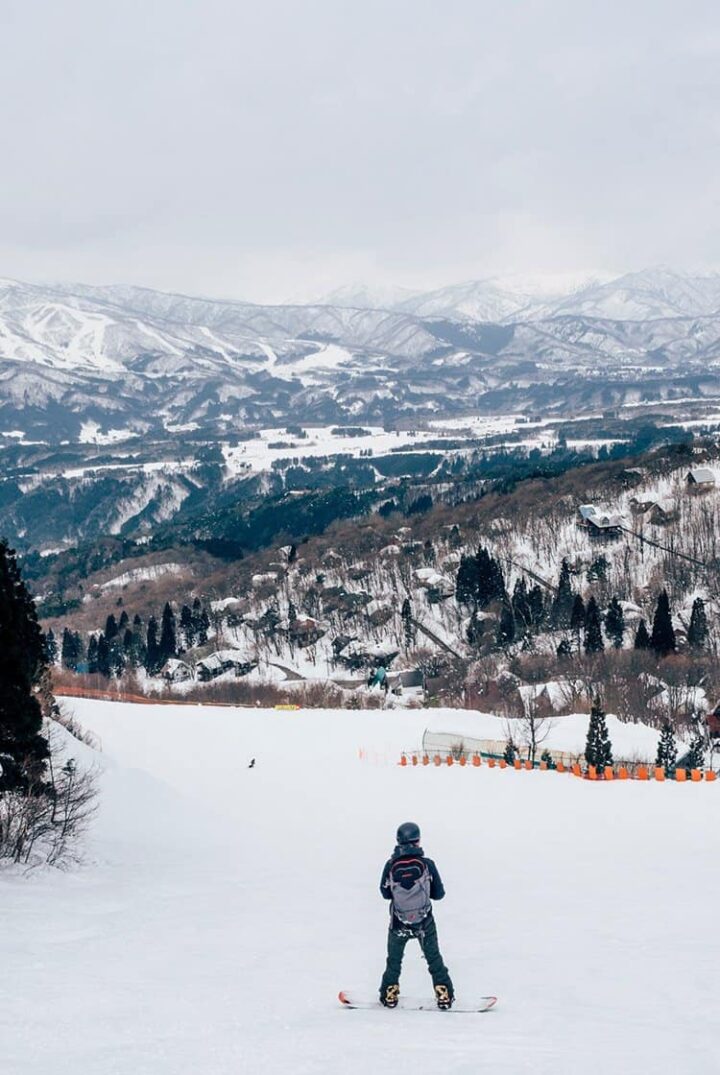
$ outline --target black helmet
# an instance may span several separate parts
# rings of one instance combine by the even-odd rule
[[[417,843],[420,841],[421,835],[418,825],[412,822],[407,822],[400,825],[397,831],[396,838],[398,845]]]

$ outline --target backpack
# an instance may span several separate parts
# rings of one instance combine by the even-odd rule
[[[412,926],[420,924],[431,911],[430,891],[431,887],[431,877],[426,863],[420,858],[402,858],[393,863],[390,869],[388,878],[392,899],[393,912],[399,921],[405,925]]]

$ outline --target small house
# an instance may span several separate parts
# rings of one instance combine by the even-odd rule
[[[233,672],[238,677],[249,673],[257,665],[257,661],[249,661],[243,658],[239,650],[219,650],[200,660],[196,666],[198,679],[202,682],[208,682],[228,672]]]
[[[161,670],[162,677],[169,683],[177,683],[189,681],[193,678],[193,671],[191,667],[188,663],[176,658],[169,658]]]
[[[609,512],[591,504],[580,505],[579,512],[579,525],[586,529],[592,537],[610,538],[619,537],[622,531],[623,518],[620,513]]]
[[[698,467],[690,470],[686,477],[688,487],[693,491],[707,491],[713,488],[716,483],[716,476],[714,471],[707,467]]]
[[[287,633],[288,638],[300,648],[304,648],[314,644],[326,634],[327,627],[311,616],[299,616],[288,622]]]

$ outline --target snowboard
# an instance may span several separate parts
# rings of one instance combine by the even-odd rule
[[[396,1009],[422,1011],[444,1011],[466,1013],[479,1013],[488,1011],[497,1003],[497,997],[491,996],[479,997],[474,1003],[456,999],[450,1009],[439,1009],[435,1000],[428,998],[420,998],[400,995]],[[339,991],[338,998],[343,1007],[351,1009],[359,1009],[370,1010],[381,1009],[385,1010],[379,999],[371,1000],[348,991]]]

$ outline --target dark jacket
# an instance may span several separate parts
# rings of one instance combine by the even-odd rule
[[[435,900],[442,900],[446,894],[441,878],[434,861],[424,855],[422,848],[416,845],[398,845],[394,850],[390,858],[384,866],[380,883],[380,891],[384,899],[392,901],[392,894],[390,888],[389,875],[391,867],[400,860],[409,859],[421,860],[427,867],[430,875],[430,899]],[[395,916],[392,912],[391,928],[406,928]]]

